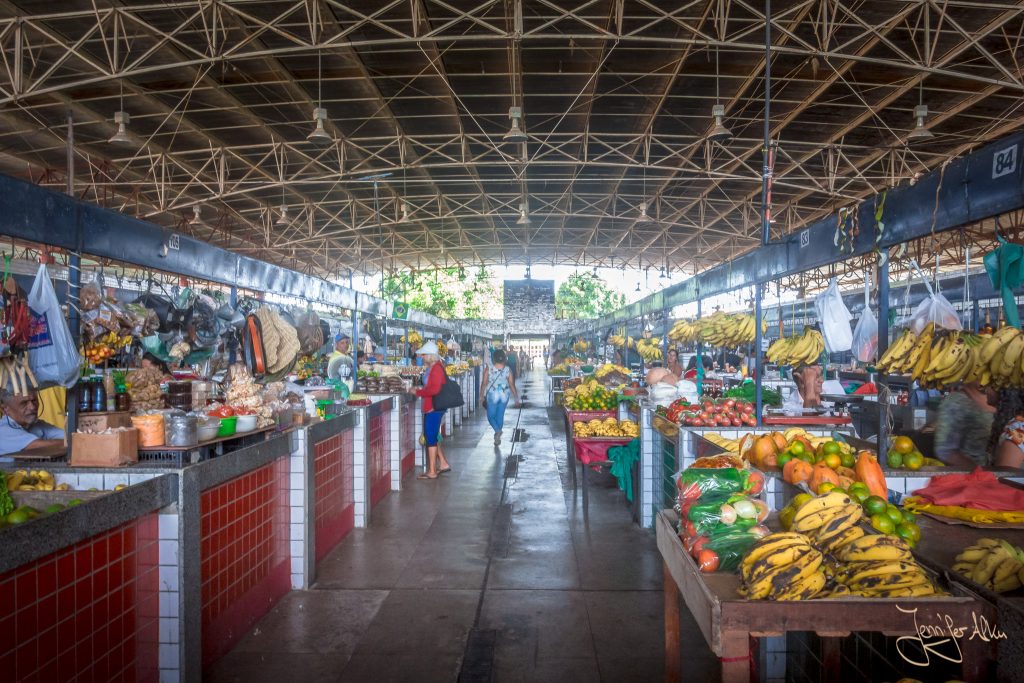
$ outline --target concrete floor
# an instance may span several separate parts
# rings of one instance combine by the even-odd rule
[[[587,519],[569,479],[561,417],[545,406],[544,372],[537,370],[522,380],[531,407],[507,412],[503,445],[495,449],[485,417],[480,410],[444,446],[454,472],[436,481],[405,480],[402,492],[389,494],[373,511],[370,528],[355,531],[324,560],[314,589],[289,593],[234,649],[206,672],[205,679],[213,682],[298,683],[329,681],[559,681],[663,681],[661,564],[653,534],[634,525],[622,494],[615,488],[592,488]],[[718,663],[683,608],[684,669],[688,680],[718,681]],[[510,443],[516,423],[530,435],[525,443]]]

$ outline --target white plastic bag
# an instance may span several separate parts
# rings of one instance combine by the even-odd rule
[[[853,338],[850,322],[851,316],[838,290],[837,279],[833,278],[826,290],[815,298],[815,306],[826,348],[829,353],[835,353],[850,350],[852,346]]]
[[[869,305],[869,289],[868,280],[865,280],[865,304],[863,312],[854,330],[853,335],[852,349],[854,358],[858,361],[868,363],[874,361],[877,353],[878,335],[878,323]]]
[[[934,322],[936,328],[943,328],[949,330],[963,330],[959,315],[949,301],[940,293],[932,293],[916,307],[910,319],[910,327],[915,334],[920,334],[928,323]]]
[[[28,344],[28,354],[30,366],[40,386],[62,385],[70,389],[78,380],[81,360],[67,324],[64,318],[45,265],[41,264],[27,300],[31,317],[31,332]]]

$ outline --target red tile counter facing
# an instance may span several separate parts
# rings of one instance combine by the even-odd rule
[[[418,406],[415,398],[403,396],[401,400],[400,415],[401,424],[400,429],[401,471],[403,476],[414,468],[416,450],[418,435],[416,431],[416,413]]]
[[[273,604],[291,589],[290,579],[288,485],[288,458],[279,458],[273,462],[202,492],[200,503],[201,525],[201,547],[203,663],[204,667],[227,652]]]
[[[313,453],[315,504],[315,559],[317,563],[354,528],[354,477],[353,472],[354,430],[347,430],[312,444]]]
[[[158,681],[158,563],[157,514],[150,513],[0,575],[0,668],[6,680],[47,682],[54,681]]]
[[[371,507],[375,505],[391,491],[391,441],[390,426],[392,406],[391,400],[381,404],[380,412],[369,419],[368,432],[368,455],[370,483],[370,503]]]

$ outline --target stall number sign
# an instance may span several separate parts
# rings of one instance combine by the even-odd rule
[[[799,245],[801,249],[805,248],[809,246],[810,240],[809,230],[806,229],[800,232],[799,241]]]
[[[171,234],[168,239],[167,245],[169,250],[175,250],[175,251],[180,249],[180,236],[176,234]]]
[[[1013,145],[995,153],[993,157],[992,177],[993,179],[1013,173],[1016,167],[1017,145]]]

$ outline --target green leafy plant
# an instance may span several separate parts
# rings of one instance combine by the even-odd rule
[[[559,287],[556,293],[556,308],[558,317],[580,319],[596,318],[625,306],[625,295],[612,290],[604,280],[591,273],[570,275]]]

